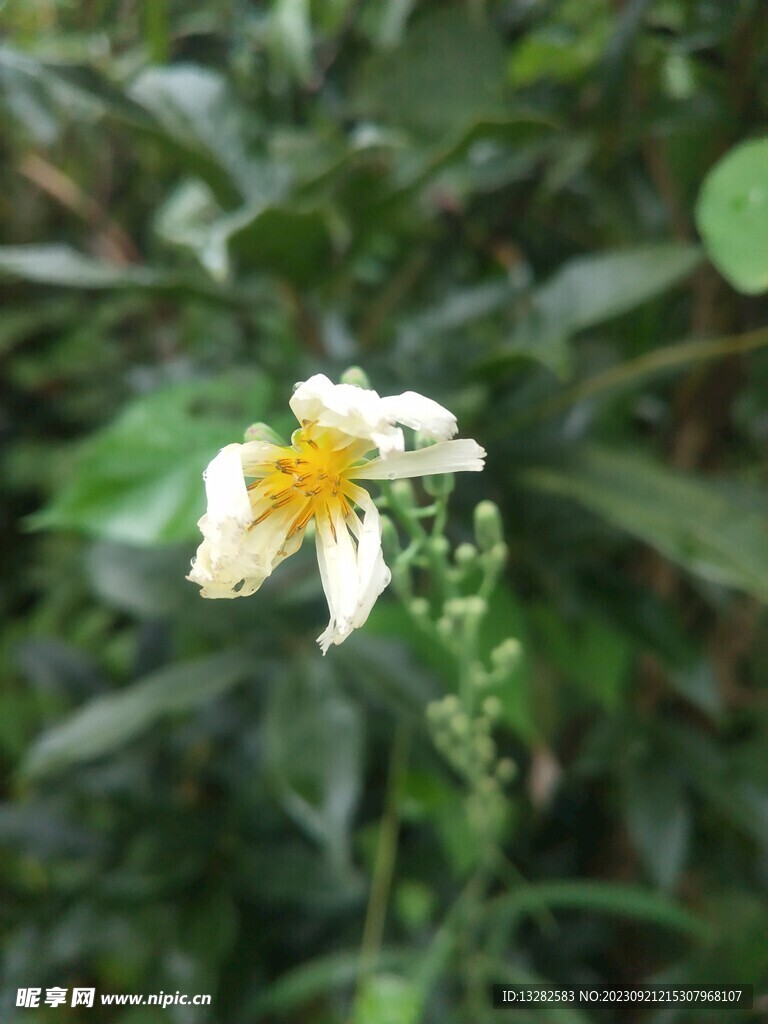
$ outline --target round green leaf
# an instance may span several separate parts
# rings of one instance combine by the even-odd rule
[[[750,294],[768,290],[768,138],[744,143],[731,150],[710,172],[703,185],[696,210],[697,225],[711,260],[727,280],[739,291]]]

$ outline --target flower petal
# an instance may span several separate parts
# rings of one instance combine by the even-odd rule
[[[207,515],[211,523],[232,519],[244,525],[250,523],[252,516],[251,507],[243,474],[241,451],[244,445],[234,443],[223,447],[210,463],[203,474],[206,488],[207,504]]]
[[[208,510],[198,523],[204,538],[197,551],[188,579],[201,586],[201,596],[208,598],[233,598],[253,594],[282,560],[298,550],[304,533],[299,531],[289,537],[290,526],[295,519],[301,500],[271,512],[257,525],[244,478],[243,461],[248,445],[232,444],[221,450],[205,471]]]
[[[486,451],[472,439],[459,439],[435,443],[436,444],[414,451],[393,453],[385,459],[379,458],[373,459],[364,465],[353,469],[348,473],[351,479],[388,480],[463,471],[479,471],[483,469]]]
[[[389,583],[390,573],[384,562],[381,547],[381,525],[377,509],[367,492],[352,485],[354,499],[365,510],[362,524],[355,513],[346,522],[338,506],[327,506],[325,511],[318,513],[316,539],[319,569],[331,616],[328,627],[317,639],[324,655],[332,644],[338,645],[355,629],[365,622],[377,597]]]
[[[419,430],[428,437],[438,440],[446,440],[454,436],[458,430],[456,418],[453,414],[438,403],[416,392],[409,391],[397,396],[389,396],[381,399],[381,405],[388,419],[401,423],[415,430]]]
[[[346,384],[333,384],[326,375],[318,374],[297,385],[289,404],[300,423],[307,421],[315,423],[322,428],[335,428],[350,436],[369,439],[372,445],[385,450],[402,450],[404,443],[402,431],[394,426],[394,420],[388,419],[381,407],[382,400],[377,392]]]
[[[412,428],[422,430],[428,437],[446,439],[456,434],[456,418],[449,411],[432,400],[414,392],[406,392],[397,396],[380,397],[377,392],[346,384],[333,384],[325,375],[319,374],[296,386],[290,405],[300,423],[311,422],[322,428],[333,428],[353,437],[369,439],[372,447],[377,447],[383,457],[404,449],[403,431],[395,424],[401,423]]]
[[[269,442],[257,441],[249,441],[241,445],[241,458],[243,471],[247,477],[259,477],[275,470],[275,462],[286,455],[286,450]]]

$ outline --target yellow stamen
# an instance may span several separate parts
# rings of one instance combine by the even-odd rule
[[[275,507],[269,507],[256,519],[248,525],[247,530],[249,531],[266,519],[273,511]]]
[[[311,503],[308,503],[307,507],[296,518],[291,525],[288,532],[287,537],[290,538],[299,531],[305,528],[314,515],[314,509]]]

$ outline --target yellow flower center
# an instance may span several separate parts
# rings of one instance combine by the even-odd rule
[[[306,420],[293,436],[291,447],[279,448],[280,456],[264,465],[265,475],[248,485],[254,518],[250,529],[262,522],[279,509],[284,509],[293,516],[287,531],[288,538],[304,528],[314,516],[327,514],[332,525],[336,513],[340,513],[344,519],[352,512],[350,501],[356,488],[345,476],[370,448],[370,441],[354,439],[339,431],[331,429],[318,429],[314,423]]]

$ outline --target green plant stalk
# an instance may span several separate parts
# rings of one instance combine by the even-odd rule
[[[409,734],[404,724],[398,720],[395,730],[389,764],[384,810],[380,827],[370,892],[362,936],[355,1003],[359,1005],[365,983],[374,969],[381,947],[388,904],[396,859],[400,824],[399,797],[402,776],[407,762],[409,742]]]
[[[167,0],[144,0],[144,15],[145,35],[148,49],[153,63],[158,64],[165,64],[168,60],[170,48],[170,35]]]
[[[381,481],[381,487],[386,499],[386,505],[395,515],[411,538],[407,552],[413,551],[413,558],[423,549],[427,558],[431,573],[435,604],[441,606],[447,595],[446,567],[442,558],[429,543],[430,535],[419,520],[420,515],[424,515],[423,510],[412,510],[405,507],[395,498],[392,487],[387,482]],[[436,524],[440,521],[444,529],[445,512],[441,515],[440,505],[445,506],[445,501],[439,499],[434,503]],[[442,535],[436,533],[433,526],[432,538]]]
[[[682,367],[690,363],[723,358],[734,355],[743,354],[768,346],[768,329],[762,328],[745,334],[720,338],[676,343],[652,351],[608,369],[586,380],[567,389],[523,415],[516,422],[536,421],[564,411],[571,406],[621,386],[633,383],[653,374]]]

